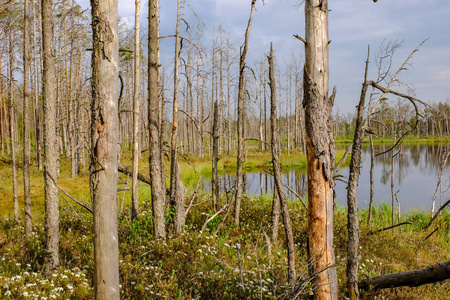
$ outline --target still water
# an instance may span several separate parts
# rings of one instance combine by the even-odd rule
[[[440,170],[440,161],[443,154],[449,151],[450,147],[446,145],[403,144],[394,151],[394,190],[397,194],[402,211],[416,209],[430,210],[438,179],[438,174]],[[374,165],[374,203],[391,203],[391,172],[392,166],[391,159],[392,153],[388,153],[376,157]],[[244,176],[244,190],[249,195],[259,195],[263,193],[273,193],[273,177],[265,172],[247,172]],[[365,147],[362,154],[361,171],[358,189],[358,202],[360,208],[367,208],[369,201],[369,191],[370,151],[369,147]],[[283,182],[306,200],[307,188],[307,177],[304,170],[283,169]],[[436,207],[450,198],[450,170],[448,162],[443,168],[441,186],[436,197]],[[336,192],[338,205],[342,206],[346,205],[346,183],[336,180]],[[221,192],[228,190],[234,184],[234,174],[226,174],[221,177]],[[374,150],[375,154],[384,152],[390,145],[377,145]],[[340,169],[339,174],[343,176],[342,180],[347,180],[349,168]],[[210,184],[209,180],[203,180],[203,190],[210,191]],[[294,200],[296,196],[285,188],[285,193]]]

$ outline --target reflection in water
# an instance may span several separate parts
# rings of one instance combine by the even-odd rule
[[[449,150],[445,145],[403,144],[393,152],[380,155],[375,158],[374,175],[374,203],[391,203],[390,181],[391,165],[391,154],[395,155],[394,163],[395,173],[395,191],[399,191],[398,198],[403,211],[415,208],[430,210],[433,196],[436,187],[441,154]],[[273,177],[265,172],[253,172],[244,174],[244,193],[253,196],[273,193]],[[363,151],[361,166],[361,171],[358,189],[358,200],[360,208],[367,208],[369,200],[369,188],[370,150],[367,146]],[[304,170],[292,169],[283,169],[282,179],[288,186],[305,199],[307,195],[307,177]],[[448,162],[442,173],[442,187],[436,201],[438,208],[440,203],[445,202],[450,196],[449,186],[450,182],[450,170]],[[342,206],[346,205],[346,184],[340,181],[336,181],[336,190],[338,205]],[[221,194],[233,188],[235,174],[226,174],[221,177]],[[387,144],[375,146],[375,154],[384,152],[392,146]],[[338,173],[344,176],[344,181],[348,176],[349,168],[343,168]],[[209,180],[203,180],[203,190],[210,191],[210,184]],[[286,188],[284,190],[289,199],[295,200],[296,196]]]

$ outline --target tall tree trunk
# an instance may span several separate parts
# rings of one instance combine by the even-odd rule
[[[219,128],[218,124],[219,120],[219,105],[216,100],[214,104],[213,140],[213,144],[212,167],[212,195],[213,203],[215,211],[219,211],[219,202],[218,204],[219,196],[219,185],[218,168],[217,166],[219,158],[218,159],[219,145]]]
[[[9,86],[10,110],[10,127],[11,147],[12,169],[12,179],[13,197],[14,219],[17,224],[19,221],[19,212],[18,189],[17,180],[16,157],[16,147],[17,143],[16,134],[16,122],[14,96],[15,95],[13,87],[14,77],[14,60],[15,56],[14,51],[14,45],[12,29],[10,27],[9,34],[9,73],[10,77]]]
[[[237,107],[238,113],[238,119],[237,123],[238,129],[238,139],[237,162],[236,180],[235,193],[235,224],[239,227],[240,219],[241,202],[242,188],[243,183],[242,178],[243,173],[242,168],[244,161],[245,144],[244,135],[244,114],[245,116],[244,107],[244,86],[245,84],[244,79],[245,60],[248,48],[248,42],[251,26],[254,11],[256,0],[252,0],[251,4],[251,8],[250,15],[247,27],[245,34],[245,39],[244,44],[240,58],[239,72],[238,95]]]
[[[367,88],[367,76],[369,60],[369,51],[368,53],[365,68],[364,80],[357,112],[355,133],[353,142],[351,159],[349,169],[349,173],[347,191],[348,221],[347,225],[348,231],[347,258],[347,267],[346,271],[347,277],[347,285],[348,295],[350,299],[355,300],[359,298],[358,283],[358,266],[359,260],[358,256],[359,238],[359,221],[357,195],[357,189],[359,178],[361,161],[362,143],[364,135],[363,120],[364,107]]]
[[[178,115],[178,78],[179,56],[180,48],[179,27],[181,18],[180,13],[180,0],[178,0],[177,11],[177,19],[175,39],[175,51],[174,74],[174,87],[173,110],[173,118],[171,142],[171,166],[170,189],[170,204],[171,210],[173,209],[176,214],[174,218],[173,217],[175,233],[179,233],[184,225],[185,216],[176,215],[178,213],[183,213],[182,205],[184,209],[184,196],[182,199],[181,197],[184,187],[179,174],[179,169],[177,155]],[[176,190],[181,189],[180,192]]]
[[[30,184],[30,134],[29,105],[29,76],[30,54],[29,46],[30,36],[29,23],[30,21],[29,0],[25,0],[24,5],[24,37],[23,60],[23,76],[24,80],[23,93],[23,131],[24,135],[23,146],[23,175],[24,197],[25,227],[25,234],[27,237],[31,234],[32,230],[31,201]]]
[[[140,78],[140,64],[139,60],[140,52],[140,43],[139,38],[140,30],[140,0],[135,0],[135,22],[134,67],[134,77],[133,100],[133,165],[132,188],[132,207],[131,216],[133,220],[138,219],[139,209],[139,205],[138,190],[139,184],[137,176],[138,172],[139,154],[139,120],[140,116],[139,111],[139,100]]]
[[[34,94],[35,112],[35,132],[36,154],[36,158],[39,171],[42,170],[42,165],[40,135],[40,115],[39,94],[38,83],[39,79],[38,72],[38,65],[37,60],[38,62],[37,54],[38,56],[37,45],[37,37],[36,23],[39,19],[36,13],[37,9],[37,4],[33,6],[33,47],[34,53],[33,57],[34,69],[34,89],[33,96]],[[41,26],[43,26],[42,23],[41,21]]]
[[[311,273],[318,276],[314,279],[315,289],[315,299],[337,299],[338,294],[337,285],[337,279],[333,246],[333,192],[334,184],[331,170],[334,157],[334,144],[329,124],[334,97],[334,92],[329,100],[328,95],[328,79],[329,75],[328,58],[329,47],[328,32],[328,0],[306,0],[305,9],[306,33],[304,79],[304,105],[306,113],[305,121],[307,136],[306,141],[308,184],[308,224],[309,254],[311,261]]]
[[[229,37],[227,40],[227,115],[228,113],[227,119],[228,129],[227,127],[228,145],[227,150],[229,154],[231,152],[232,140],[233,140],[231,126],[232,122],[231,121],[231,78],[230,71],[231,67],[230,56],[230,46]]]
[[[148,94],[149,101],[148,108],[149,130],[149,153],[150,177],[152,181],[151,190],[152,200],[153,234],[156,239],[165,237],[164,209],[165,199],[165,173],[162,168],[163,164],[162,157],[162,136],[163,128],[160,124],[160,115],[162,112],[159,94],[159,10],[158,6],[159,0],[150,0],[148,6],[149,23],[148,52]],[[164,94],[164,89],[162,89],[160,94]]]
[[[295,282],[296,277],[295,262],[295,251],[293,234],[290,217],[281,179],[281,169],[279,161],[279,151],[278,146],[279,132],[277,126],[276,115],[277,117],[276,102],[276,88],[274,72],[273,52],[272,43],[268,59],[269,63],[269,78],[271,93],[271,115],[270,119],[271,131],[271,141],[272,159],[274,175],[274,181],[275,189],[278,195],[278,199],[281,207],[281,212],[283,220],[283,224],[285,229],[286,241],[288,256],[288,281],[292,286]],[[273,201],[276,201],[275,196]]]
[[[100,300],[111,300],[120,298],[119,280],[118,241],[118,227],[117,185],[118,153],[117,149],[118,139],[118,107],[117,103],[119,98],[118,81],[119,75],[118,70],[119,62],[118,51],[119,47],[118,38],[118,7],[117,0],[91,0],[93,37],[92,70],[91,135],[91,152],[90,179],[91,197],[93,202],[94,236],[94,257],[95,269],[94,273],[95,299]]]
[[[46,21],[42,23],[43,70],[42,69],[43,87],[44,115],[45,122],[44,125],[44,165],[45,190],[45,218],[47,261],[47,272],[52,273],[54,269],[59,268],[59,207],[57,182],[58,158],[59,155],[57,147],[56,128],[56,106],[55,83],[55,64],[53,42],[53,27],[52,0],[41,0],[41,8],[42,20]]]

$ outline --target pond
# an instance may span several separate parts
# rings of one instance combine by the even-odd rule
[[[423,144],[402,144],[395,151],[377,156],[374,163],[374,204],[391,203],[391,172],[392,166],[391,157],[394,153],[394,188],[402,211],[417,209],[430,210],[437,184],[441,158],[443,154],[449,151],[449,147],[442,144],[431,145]],[[244,191],[249,195],[254,196],[273,193],[273,177],[264,171],[244,173]],[[370,187],[369,181],[370,165],[370,147],[364,147],[361,165],[361,172],[358,189],[358,202],[360,208],[368,208]],[[283,182],[303,198],[307,199],[307,177],[304,170],[290,169],[283,169]],[[450,198],[450,170],[448,162],[443,168],[441,186],[438,190],[436,198],[436,207]],[[346,183],[336,180],[336,188],[337,202],[339,206],[346,206]],[[234,183],[234,174],[224,174],[221,178],[221,193],[227,191]],[[374,154],[381,153],[389,149],[391,145],[375,145]],[[349,167],[340,169],[339,174],[343,176],[342,180],[347,180]],[[203,180],[202,184],[205,191],[210,191],[210,180]],[[285,193],[293,200],[297,199],[294,194],[285,187]]]

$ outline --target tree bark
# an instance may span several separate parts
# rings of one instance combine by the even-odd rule
[[[425,269],[401,272],[372,277],[363,280],[358,283],[361,290],[374,290],[399,287],[404,286],[418,286],[450,279],[450,262],[441,262]]]
[[[175,51],[174,74],[174,86],[173,109],[173,118],[171,142],[171,165],[170,188],[170,209],[174,211],[175,215],[173,219],[174,230],[176,234],[180,232],[184,225],[185,215],[176,215],[184,213],[184,199],[185,189],[181,180],[181,176],[178,163],[177,154],[178,118],[178,76],[179,58],[180,48],[179,27],[181,18],[180,11],[181,7],[180,0],[178,0],[177,11],[177,19],[175,39]]]
[[[119,278],[118,243],[118,230],[117,181],[118,153],[117,149],[118,141],[118,81],[119,75],[118,70],[119,62],[118,51],[119,47],[118,40],[118,7],[117,0],[91,0],[93,37],[92,69],[91,134],[91,150],[90,179],[91,197],[93,201],[94,237],[94,257],[95,269],[94,273],[95,299],[100,300],[120,299]]]
[[[244,134],[244,119],[245,115],[244,108],[244,79],[245,60],[248,48],[248,41],[256,0],[252,0],[251,4],[251,8],[250,15],[247,27],[245,34],[245,39],[243,48],[240,57],[239,72],[238,95],[237,107],[238,113],[238,119],[237,123],[238,131],[237,135],[238,139],[237,160],[236,182],[235,191],[235,224],[239,227],[240,219],[241,201],[242,191],[242,187],[243,183],[242,178],[243,173],[242,168],[244,160],[245,145]]]
[[[151,184],[153,229],[154,239],[165,238],[164,208],[165,200],[165,173],[162,168],[163,164],[162,147],[162,134],[163,128],[160,124],[161,104],[159,94],[159,10],[158,6],[159,0],[150,0],[148,6],[149,15],[148,60],[148,87],[149,101],[148,108],[149,130],[149,160]],[[161,95],[165,91],[161,89]]]
[[[133,99],[133,159],[132,194],[132,205],[131,218],[134,220],[138,219],[139,209],[138,186],[139,188],[138,175],[139,153],[139,120],[140,116],[139,109],[139,100],[140,78],[140,74],[139,70],[140,66],[139,60],[140,54],[140,43],[139,38],[140,30],[140,0],[135,0],[135,29],[134,52],[134,76]]]
[[[25,236],[29,237],[32,231],[31,199],[30,184],[30,136],[29,103],[29,75],[30,55],[29,44],[30,38],[29,25],[30,21],[29,0],[24,0],[24,37],[23,60],[23,76],[24,80],[23,91],[23,131],[24,135],[23,146],[23,177],[24,199],[25,227]]]
[[[212,167],[212,195],[213,203],[215,211],[219,211],[219,202],[218,204],[219,196],[219,185],[218,168],[217,166],[219,158],[218,159],[219,145],[219,128],[218,124],[219,120],[219,106],[216,100],[214,104],[214,111],[213,134],[213,144]]]
[[[349,175],[347,189],[348,222],[347,225],[348,233],[347,256],[347,267],[346,271],[347,279],[347,289],[349,298],[355,300],[359,298],[358,284],[357,280],[359,259],[358,255],[359,239],[359,217],[358,212],[357,189],[361,165],[361,161],[362,143],[364,135],[363,118],[364,109],[367,87],[367,76],[369,60],[369,51],[368,53],[365,68],[364,80],[361,92],[360,99],[357,111],[356,124],[355,132],[352,149],[352,154],[349,169]]]
[[[17,224],[19,221],[19,212],[18,189],[17,180],[16,157],[16,147],[17,143],[16,136],[16,124],[15,101],[13,85],[14,79],[14,60],[15,56],[14,51],[14,45],[12,28],[10,26],[9,35],[9,72],[10,76],[9,87],[10,109],[10,126],[11,148],[12,170],[12,181],[13,197],[14,219]]]
[[[42,170],[42,155],[40,137],[41,134],[40,129],[40,113],[39,96],[38,81],[39,83],[38,69],[38,65],[37,37],[36,23],[39,19],[36,12],[37,10],[37,4],[33,6],[33,50],[34,56],[33,54],[34,74],[35,72],[34,81],[34,90],[33,95],[34,93],[35,113],[35,132],[36,154],[36,158],[39,171]],[[41,21],[41,29],[43,25]],[[42,7],[41,10],[42,13]]]
[[[52,0],[41,0],[42,27],[43,66],[42,73],[43,85],[44,121],[44,168],[45,190],[45,219],[47,260],[47,273],[52,273],[54,269],[59,268],[59,209],[57,173],[58,167],[58,159],[59,155],[57,146],[56,127],[56,121],[55,68],[55,63],[53,43],[53,27]]]
[[[285,230],[287,251],[288,253],[288,281],[292,286],[295,282],[296,277],[295,262],[295,251],[293,234],[290,217],[285,195],[283,190],[283,186],[281,178],[281,169],[279,161],[279,153],[278,144],[279,134],[276,117],[277,117],[276,100],[276,88],[274,72],[273,52],[272,43],[268,59],[269,63],[269,78],[271,94],[271,115],[270,119],[271,131],[271,143],[272,159],[274,174],[274,183],[280,204],[283,223]],[[273,201],[276,201],[275,197]]]
[[[304,105],[306,114],[305,119],[307,136],[306,141],[308,184],[308,230],[310,266],[311,274],[318,274],[314,281],[315,287],[314,294],[316,299],[338,299],[337,281],[333,245],[333,192],[334,184],[331,169],[334,156],[334,144],[330,130],[329,123],[334,97],[334,92],[329,100],[328,95],[328,79],[329,75],[328,58],[329,45],[328,34],[328,0],[306,0],[305,7],[306,34],[304,78]]]

